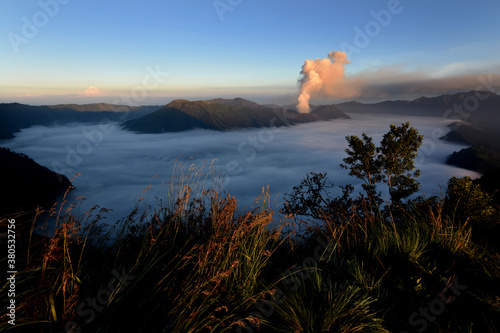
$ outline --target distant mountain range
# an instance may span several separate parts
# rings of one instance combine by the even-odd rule
[[[375,103],[369,103],[350,102],[335,104],[341,111],[348,113],[394,114],[417,116],[446,117],[450,113],[446,111],[455,108],[455,106],[462,107],[465,111],[465,107],[470,108],[467,104],[476,101],[475,94],[483,95],[487,92],[479,92],[471,91],[469,92],[464,92],[451,95],[442,95],[435,97],[421,97],[411,101],[400,100],[390,101],[386,101]],[[500,96],[492,93],[488,98],[480,102],[475,113],[488,113],[498,111],[500,107]],[[453,113],[456,120],[460,114]]]
[[[256,128],[288,125],[334,119],[350,119],[349,116],[332,105],[320,107],[308,114],[301,114],[294,110],[276,109],[260,105],[251,101],[240,98],[234,99],[216,99],[200,101],[174,100],[161,109],[140,118],[128,121],[122,125],[125,129],[142,133],[151,133],[174,132],[198,128],[202,129],[221,130],[245,128]]]
[[[98,122],[104,120],[123,122],[123,127],[129,130],[144,133],[155,133],[186,130],[197,128],[219,130],[253,127],[279,126],[340,118],[349,119],[348,113],[391,114],[418,116],[446,117],[456,119],[496,131],[500,126],[500,96],[493,94],[480,102],[475,112],[457,111],[450,112],[457,106],[462,107],[473,100],[475,92],[465,92],[452,95],[443,95],[435,97],[423,97],[410,101],[386,101],[372,104],[353,102],[319,106],[311,105],[312,113],[301,114],[296,111],[295,106],[262,105],[242,98],[228,99],[219,98],[202,101],[175,100],[164,106],[143,106],[135,107],[102,103],[81,105],[69,104],[46,106],[33,106],[16,103],[0,104],[0,139],[12,138],[15,132],[34,125],[51,125],[55,123],[74,122]],[[460,136],[452,133],[448,139]]]
[[[500,169],[496,162],[500,159],[500,96],[492,93],[471,91],[449,95],[443,95],[435,97],[423,97],[410,101],[385,101],[373,104],[354,102],[349,102],[331,105],[311,106],[312,112],[305,114],[298,113],[293,105],[282,107],[274,105],[262,105],[242,98],[228,99],[219,98],[202,101],[175,100],[164,106],[143,106],[135,107],[102,103],[85,105],[69,104],[46,106],[33,106],[16,103],[0,104],[0,139],[14,138],[14,133],[34,125],[52,125],[57,123],[115,121],[121,122],[125,129],[141,133],[177,132],[197,128],[219,130],[281,126],[335,119],[349,119],[348,114],[362,113],[371,114],[393,114],[413,116],[429,116],[458,120],[457,124],[443,139],[467,144],[474,146],[450,159],[449,163],[479,171]],[[472,157],[477,159],[476,163],[470,163]]]
[[[294,105],[285,106],[263,105],[242,98],[228,99],[219,98],[201,101],[175,100],[164,106],[137,106],[115,105],[103,103],[81,105],[73,104],[66,104],[47,106],[33,106],[16,103],[8,103],[0,104],[0,139],[10,139],[21,129],[36,125],[51,125],[72,122],[93,122],[112,121],[121,122],[125,129],[141,133],[175,132],[198,128],[203,129],[220,130],[282,126],[335,119],[349,119],[348,114],[389,114],[438,117],[457,121],[442,139],[467,144],[471,146],[451,155],[447,163],[481,172],[486,175],[489,183],[500,185],[500,96],[494,93],[470,91],[451,95],[443,95],[435,97],[423,97],[410,101],[386,101],[372,104],[355,102],[316,106],[311,104],[311,113],[302,114],[297,112]]]
[[[0,139],[9,139],[14,137],[14,133],[19,132],[21,129],[36,125],[44,125],[49,126],[57,123],[80,122],[122,121],[139,117],[161,108],[161,106],[146,106],[134,107],[123,105],[101,104],[74,105],[76,104],[45,106],[33,106],[16,103],[5,103],[0,105]]]
[[[134,114],[143,114],[147,113],[152,112],[160,108],[162,106],[135,106],[119,105],[104,103],[95,103],[91,104],[85,104],[81,105],[77,104],[68,104],[48,105],[45,106],[51,109],[60,109],[71,110],[81,112],[114,112],[119,113],[130,112],[134,112]]]

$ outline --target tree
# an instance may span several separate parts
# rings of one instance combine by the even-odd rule
[[[408,197],[418,191],[419,184],[415,178],[419,176],[420,170],[414,170],[414,161],[418,149],[422,143],[423,136],[418,134],[417,130],[411,127],[408,122],[399,126],[391,125],[390,131],[383,136],[380,147],[374,144],[372,138],[363,133],[361,138],[354,136],[347,136],[348,147],[346,151],[348,156],[343,160],[345,164],[340,164],[342,168],[349,170],[349,175],[360,179],[364,182],[362,186],[368,197],[368,209],[363,211],[373,211],[383,202],[380,196],[376,191],[376,185],[383,182],[387,183],[392,202],[400,204],[401,200]],[[342,217],[336,218],[332,215],[338,215],[340,211],[364,210],[366,198],[362,196],[352,200],[350,196],[354,189],[351,185],[342,187],[343,195],[339,197],[331,197],[329,189],[333,188],[333,184],[327,180],[326,173],[319,173],[309,172],[299,185],[294,187],[292,193],[285,196],[286,204],[282,212],[289,214],[295,214],[309,216],[320,220],[325,216],[341,221]]]
[[[464,222],[468,220],[486,222],[493,216],[495,211],[492,196],[482,190],[478,184],[474,184],[470,177],[456,178],[458,177],[452,177],[448,182],[448,186],[446,194],[445,207],[448,212],[454,216],[457,221]]]
[[[377,157],[377,147],[372,143],[372,138],[363,133],[361,139],[356,136],[346,136],[349,148],[345,150],[348,156],[342,160],[348,165],[340,164],[341,168],[349,170],[349,175],[360,179],[364,181],[363,188],[366,192],[369,198],[374,202],[380,201],[380,197],[376,192],[376,184],[382,180],[381,165],[379,160]]]
[[[419,188],[419,184],[415,178],[419,178],[420,170],[415,170],[414,159],[416,158],[418,149],[422,145],[423,136],[419,134],[415,128],[411,127],[409,121],[399,126],[391,125],[389,132],[384,135],[380,147],[376,149],[379,153],[378,159],[386,182],[389,188],[392,203],[398,203],[403,199],[417,192]]]
[[[417,154],[417,150],[422,145],[423,136],[418,134],[417,130],[409,125],[409,121],[399,126],[391,125],[390,131],[383,136],[380,147],[376,147],[372,142],[372,138],[363,133],[361,139],[356,136],[346,136],[349,147],[346,152],[349,156],[343,159],[346,164],[341,164],[342,168],[350,170],[349,175],[362,179],[365,183],[362,185],[368,196],[375,202],[380,202],[380,197],[376,192],[376,183],[386,182],[389,188],[390,197],[393,203],[398,203],[403,199],[408,197],[418,191],[418,183],[415,178],[419,178],[420,173],[419,169],[414,171],[414,160]]]
[[[335,185],[328,180],[326,173],[321,173],[309,172],[299,185],[293,187],[293,193],[286,193],[285,206],[281,209],[281,213],[295,215],[308,216],[319,220],[327,218],[333,222],[341,224],[348,220],[347,215],[351,215],[352,209],[356,209],[357,201],[350,198],[354,189],[351,185],[341,186],[342,192],[342,196],[336,197],[332,197],[330,191]]]
[[[326,173],[319,173],[309,172],[300,183],[299,185],[293,187],[293,192],[288,194],[287,202],[282,211],[287,214],[297,214],[312,217],[318,219],[322,218],[329,203],[330,194],[329,189],[333,188],[333,184],[328,182]]]

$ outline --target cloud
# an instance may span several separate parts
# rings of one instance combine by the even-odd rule
[[[20,94],[16,95],[16,98],[34,98],[39,97],[44,95],[36,94],[26,93],[28,94]]]
[[[312,123],[276,129],[250,129],[220,132],[205,130],[196,130],[177,133],[149,134],[137,134],[116,128],[103,132],[103,125],[69,125],[49,127],[35,126],[16,134],[16,138],[4,143],[7,148],[26,154],[42,165],[52,168],[56,165],[62,165],[68,169],[65,173],[69,178],[78,172],[82,174],[75,181],[76,190],[72,194],[73,198],[82,195],[87,197],[81,208],[81,212],[97,204],[114,210],[107,215],[109,223],[131,212],[142,192],[149,184],[153,185],[142,204],[155,206],[157,198],[164,201],[176,159],[187,164],[216,160],[214,164],[217,170],[226,174],[226,189],[236,196],[241,206],[251,206],[264,185],[270,185],[272,203],[281,203],[283,195],[297,185],[308,171],[326,172],[335,185],[360,184],[359,180],[348,176],[339,166],[345,156],[345,135],[361,135],[364,131],[378,142],[391,125],[409,121],[424,135],[424,149],[419,155],[417,167],[422,171],[420,180],[424,192],[428,195],[439,194],[451,176],[478,175],[473,172],[445,165],[446,156],[464,147],[435,139],[447,130],[447,123],[444,119],[422,117],[414,118],[392,115],[388,117],[369,115],[352,114],[353,119]]]
[[[442,94],[483,89],[480,79],[481,74],[468,74],[438,77],[432,76],[432,72],[404,72],[397,68],[383,68],[373,72],[364,72],[350,77],[345,83],[358,92],[353,97],[355,98],[360,97],[366,99],[409,99],[422,96],[436,96]],[[342,98],[342,96],[323,96],[326,97],[338,97]]]
[[[99,103],[113,103],[120,99],[121,95],[117,92],[113,92],[111,95],[109,91],[104,92],[94,86],[89,86],[88,88],[82,91],[70,92],[66,93],[62,92],[55,94],[44,94],[28,93],[18,94],[14,96],[9,96],[0,94],[0,99],[4,102],[15,102],[36,105],[70,104],[76,103],[76,104]],[[74,89],[67,89],[64,91],[70,91]]]
[[[103,94],[98,88],[94,86],[90,86],[90,87],[86,89],[83,93],[83,95],[89,97],[93,97],[102,96]]]

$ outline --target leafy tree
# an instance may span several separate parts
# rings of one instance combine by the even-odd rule
[[[364,181],[362,185],[368,196],[373,202],[380,202],[380,197],[376,192],[376,184],[382,180],[381,165],[380,161],[377,157],[377,147],[372,143],[372,138],[363,133],[361,139],[356,136],[346,136],[349,148],[345,150],[349,157],[344,158],[344,162],[348,165],[341,164],[340,166],[345,169],[349,169],[349,175],[360,179]]]
[[[333,182],[328,181],[327,173],[319,173],[309,172],[299,185],[293,187],[293,193],[287,194],[286,203],[281,212],[287,214],[296,214],[304,216],[308,216],[317,219],[322,219],[326,217],[335,218],[337,223],[342,221],[342,216],[338,215],[342,212],[349,211],[354,202],[349,198],[354,189],[351,185],[340,186],[344,195],[337,197],[332,197],[330,191],[334,186]]]
[[[419,188],[419,184],[415,178],[419,178],[420,170],[415,170],[414,159],[416,158],[418,149],[422,145],[423,136],[419,134],[417,130],[409,125],[409,121],[399,126],[391,125],[389,132],[384,135],[380,147],[376,149],[379,153],[378,158],[385,181],[389,188],[389,192],[393,203],[398,203],[403,199],[408,197],[417,192]]]
[[[419,176],[420,170],[414,170],[414,161],[418,149],[422,143],[423,136],[415,129],[408,122],[399,126],[391,125],[390,131],[383,136],[380,147],[374,144],[372,138],[363,133],[361,138],[354,136],[347,136],[348,147],[346,151],[348,156],[343,160],[345,164],[340,164],[342,168],[349,170],[349,175],[360,179],[364,182],[362,186],[367,194],[369,206],[368,211],[378,208],[382,201],[380,194],[376,192],[376,185],[383,182],[387,183],[392,202],[400,204],[401,200],[410,196],[418,190],[418,183],[415,178]],[[342,188],[343,195],[339,197],[331,197],[330,192],[334,184],[328,181],[326,173],[318,173],[310,172],[292,192],[285,198],[287,202],[282,211],[288,214],[297,214],[320,219],[326,216],[332,218],[339,215],[339,211],[348,212],[348,211],[364,209],[366,198],[362,196],[351,200],[350,195],[354,189],[350,184]],[[341,222],[342,216],[334,219]]]
[[[414,162],[418,149],[422,145],[423,136],[418,134],[417,130],[409,125],[409,121],[399,126],[391,125],[390,131],[383,136],[380,147],[376,147],[372,142],[372,138],[363,133],[361,139],[356,136],[346,136],[349,147],[346,151],[348,157],[344,158],[345,164],[341,164],[341,167],[349,170],[349,175],[361,179],[365,182],[362,186],[372,200],[376,202],[380,203],[380,197],[376,192],[376,184],[383,181],[387,183],[392,203],[400,203],[402,199],[406,198],[418,191],[418,183],[415,178],[419,178],[420,170],[413,171],[415,167]]]
[[[330,194],[329,189],[334,187],[333,183],[328,182],[326,173],[319,173],[309,172],[306,176],[300,183],[299,185],[293,187],[293,192],[288,195],[287,202],[283,210],[284,213],[291,214],[296,214],[313,217],[318,219],[322,217],[329,204],[329,200]]]
[[[495,211],[494,207],[494,203],[491,196],[482,190],[479,185],[475,184],[470,177],[456,178],[458,177],[452,177],[448,182],[448,188],[446,194],[445,206],[448,212],[455,216],[456,220],[463,222],[468,219],[479,221],[485,221],[492,217]]]
[[[494,251],[500,251],[500,210],[498,205],[493,199],[492,195],[482,190],[481,186],[474,181],[469,177],[460,178],[454,177],[448,181],[448,187],[444,201],[443,212],[451,217],[455,224],[461,227],[467,225],[471,227],[473,241],[481,244]]]

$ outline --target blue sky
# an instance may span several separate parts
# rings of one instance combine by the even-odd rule
[[[354,76],[391,68],[424,81],[427,76],[437,75],[453,80],[456,75],[463,79],[463,89],[469,89],[473,83],[462,76],[499,72],[500,50],[500,1],[445,1],[391,0],[387,1],[307,0],[144,0],[40,0],[3,0],[0,5],[0,102],[20,102],[32,104],[111,102],[140,86],[150,73],[147,68],[169,73],[143,91],[142,104],[165,104],[174,98],[243,97],[265,102],[289,102],[296,98],[301,68],[306,59],[325,58],[330,51],[344,51],[347,44],[358,50],[347,55],[352,64],[346,66],[346,76]],[[372,13],[390,12],[390,19],[382,24],[376,21]],[[367,44],[356,43],[357,30],[369,34]],[[447,92],[429,88],[428,96]],[[26,27],[27,22],[39,30],[34,33]],[[367,26],[375,30],[367,31]]]

